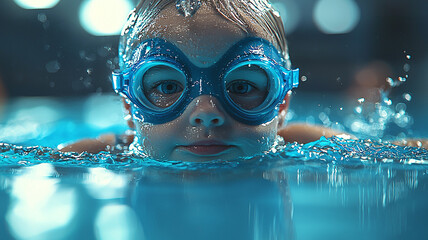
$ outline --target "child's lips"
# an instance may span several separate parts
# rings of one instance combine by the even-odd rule
[[[219,154],[227,150],[233,146],[220,141],[209,140],[207,141],[200,141],[187,145],[183,145],[182,147],[186,150],[198,155],[214,155]]]

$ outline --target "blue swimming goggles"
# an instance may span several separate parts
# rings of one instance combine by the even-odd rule
[[[153,124],[162,124],[173,120],[180,116],[191,101],[202,95],[211,95],[217,98],[228,113],[237,120],[247,125],[258,125],[272,120],[278,113],[279,107],[288,91],[298,86],[299,80],[299,69],[289,70],[284,67],[284,60],[278,50],[269,42],[260,38],[250,37],[240,41],[228,50],[220,60],[210,67],[206,68],[197,67],[175,46],[165,40],[157,38],[144,41],[132,57],[136,63],[122,72],[113,72],[112,78],[114,90],[129,99],[133,106],[133,116]]]

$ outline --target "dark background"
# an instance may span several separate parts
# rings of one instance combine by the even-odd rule
[[[426,79],[428,62],[428,53],[426,45],[428,41],[428,1],[418,0],[355,0],[360,9],[360,19],[358,24],[351,32],[344,34],[324,34],[315,26],[312,14],[316,0],[293,0],[300,12],[300,19],[294,31],[287,35],[293,65],[300,68],[302,75],[307,76],[307,81],[301,83],[298,92],[322,92],[327,94],[344,93],[353,84],[355,72],[372,62],[379,59],[391,67],[390,76],[395,79],[400,76],[409,75],[408,81],[394,91],[398,93],[407,92],[412,94],[417,101],[428,102],[425,96],[428,89],[428,83]],[[28,96],[82,96],[97,92],[112,92],[108,74],[115,65],[117,50],[118,36],[98,37],[90,35],[79,25],[78,12],[82,0],[62,0],[54,8],[48,9],[30,10],[22,9],[12,0],[0,0],[0,75],[9,97]],[[403,66],[407,62],[411,68],[408,73],[404,73]],[[411,57],[410,61],[405,57],[408,53]]]

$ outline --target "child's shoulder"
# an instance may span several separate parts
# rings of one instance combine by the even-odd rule
[[[105,134],[93,139],[83,139],[76,142],[59,147],[61,152],[79,152],[98,153],[104,151],[114,152],[118,150],[118,148],[122,151],[127,148],[133,140],[134,134],[130,132],[126,132],[126,133],[118,135],[113,133],[109,134]]]
[[[285,142],[290,142],[307,143],[312,142],[318,140],[323,136],[328,138],[334,136],[338,136],[350,138],[354,138],[354,136],[344,132],[339,131],[329,128],[317,125],[312,125],[304,123],[294,123],[288,125],[283,128],[278,130],[278,135],[284,138]]]

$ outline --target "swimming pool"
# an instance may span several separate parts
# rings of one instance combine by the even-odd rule
[[[296,144],[281,145],[272,153],[243,161],[215,162],[202,164],[171,162],[159,162],[126,154],[62,154],[48,148],[29,146],[36,145],[54,147],[61,143],[87,137],[93,137],[106,132],[123,132],[126,127],[120,113],[120,100],[110,95],[97,95],[81,99],[25,98],[11,100],[6,109],[0,129],[3,142],[14,143],[0,145],[0,216],[2,239],[420,239],[428,233],[426,216],[428,212],[426,201],[428,197],[428,152],[423,149],[394,146],[366,140],[324,139],[304,145]],[[354,109],[354,105],[337,106],[338,99],[331,97],[315,104],[303,95],[296,95],[291,111],[288,121],[326,122],[327,116],[332,125],[344,123],[341,112]],[[393,127],[384,131],[384,136],[409,129]]]

